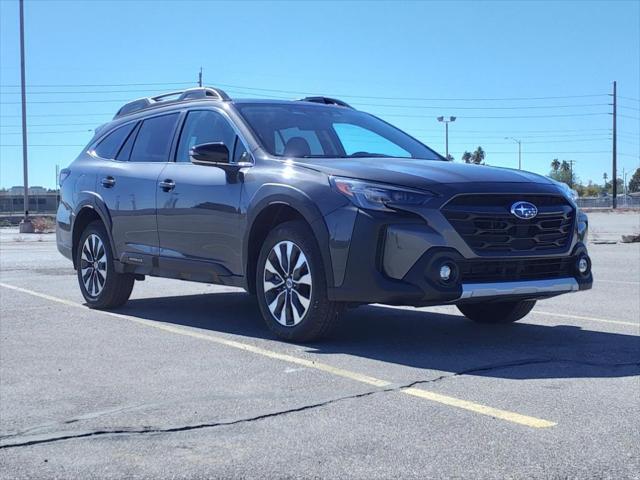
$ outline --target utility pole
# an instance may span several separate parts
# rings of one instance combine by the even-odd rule
[[[21,77],[21,97],[22,119],[22,137],[24,193],[24,216],[19,226],[20,233],[33,233],[33,226],[29,217],[28,167],[27,138],[26,107],[26,92],[25,69],[24,36],[24,0],[19,0],[20,41]]]
[[[198,83],[199,87],[202,87],[202,67],[200,67]]]
[[[577,162],[574,160],[568,160],[567,162],[569,163],[570,167],[570,187],[573,188],[573,164]]]
[[[613,127],[612,160],[612,208],[615,209],[617,208],[617,124],[617,83],[615,80],[613,83]]]
[[[508,139],[515,141],[518,145],[518,169],[521,170],[522,170],[521,154],[521,140],[516,139],[512,137],[505,137],[506,140],[510,140]]]
[[[448,117],[448,119],[443,116],[436,117],[439,122],[445,123],[445,149],[446,153],[445,157],[448,161],[449,160],[448,139],[448,124],[455,121],[457,117],[453,116]]]

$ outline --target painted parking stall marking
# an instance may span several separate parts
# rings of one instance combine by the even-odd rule
[[[93,312],[128,321],[144,326],[176,334],[212,342],[241,350],[308,368],[317,370],[383,389],[393,387],[392,382],[322,363],[266,349],[249,344],[228,339],[218,336],[199,332],[119,313],[97,310]],[[547,428],[555,426],[556,422],[520,414],[441,394],[413,387],[396,390],[401,393],[440,404],[491,417],[532,428]],[[0,286],[9,289],[34,296],[71,307],[87,309],[83,304],[12,285],[0,282]]]

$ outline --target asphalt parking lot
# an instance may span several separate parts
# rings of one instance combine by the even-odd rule
[[[136,284],[130,303],[115,312],[96,312],[84,307],[70,263],[56,252],[54,235],[20,236],[13,230],[0,231],[0,477],[5,478],[387,478],[640,478],[640,244],[590,244],[595,280],[593,290],[539,302],[532,314],[514,325],[480,326],[466,320],[452,307],[416,309],[369,306],[348,311],[332,340],[301,346],[279,342],[265,329],[253,298],[236,289],[150,278]],[[638,214],[591,214],[595,239],[632,232],[640,222]]]

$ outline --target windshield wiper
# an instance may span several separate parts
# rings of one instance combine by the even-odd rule
[[[347,156],[348,157],[354,158],[365,157],[388,158],[392,158],[391,156],[383,154],[366,152],[362,151],[363,152],[356,152],[352,154]]]

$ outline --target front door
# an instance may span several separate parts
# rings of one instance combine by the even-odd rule
[[[247,154],[243,144],[223,114],[213,110],[194,110],[187,113],[176,150],[175,161],[167,164],[160,176],[161,187],[158,191],[157,202],[157,218],[160,248],[160,265],[170,269],[190,271],[198,270],[214,272],[218,275],[240,275],[242,271],[241,254],[242,232],[241,216],[239,207],[242,184],[238,179],[228,175],[223,169],[213,166],[194,165],[190,162],[189,149],[195,145],[213,142],[222,142],[228,147],[232,160]]]

